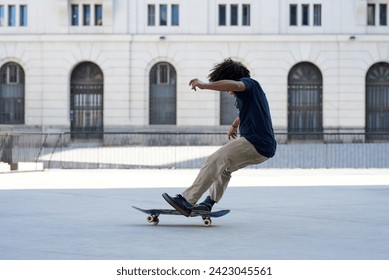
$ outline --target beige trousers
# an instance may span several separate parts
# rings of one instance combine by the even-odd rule
[[[242,136],[229,142],[208,157],[193,184],[182,193],[182,195],[190,204],[195,204],[208,189],[210,197],[217,202],[221,199],[230,180],[232,172],[252,164],[258,164],[267,160],[268,158],[258,153],[252,144]]]

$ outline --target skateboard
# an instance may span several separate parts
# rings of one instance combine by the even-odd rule
[[[178,215],[183,216],[180,212],[174,209],[142,209],[135,206],[132,206],[133,208],[142,212],[149,215],[146,217],[148,223],[150,223],[154,225],[158,225],[159,221],[159,215]],[[213,223],[212,222],[211,218],[215,218],[223,216],[229,213],[231,211],[229,210],[220,210],[212,212],[205,211],[199,210],[193,210],[189,217],[196,217],[200,216],[203,220],[203,225],[207,227],[211,225]]]

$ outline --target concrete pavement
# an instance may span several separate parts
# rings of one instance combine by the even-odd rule
[[[384,169],[361,170],[356,169],[316,170],[243,170],[236,172],[222,201],[216,205],[217,209],[231,209],[231,213],[224,217],[213,220],[212,227],[204,228],[200,218],[187,218],[179,216],[161,216],[158,227],[146,223],[146,216],[130,207],[135,205],[147,208],[170,208],[161,197],[161,192],[178,193],[193,181],[198,170],[50,170],[46,172],[12,173],[0,174],[0,259],[52,259],[56,260],[71,259],[136,259],[141,260],[164,259],[301,259],[389,259],[389,180],[389,171]]]

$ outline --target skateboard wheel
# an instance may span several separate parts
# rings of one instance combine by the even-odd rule
[[[159,221],[159,218],[155,217],[152,223],[154,224],[152,225],[158,225]]]
[[[146,216],[148,217],[146,218],[148,223],[153,223],[155,218],[153,215],[148,215],[150,216]]]
[[[209,218],[205,218],[203,221],[204,226],[208,227],[209,226],[212,224],[212,220]]]
[[[154,224],[152,225],[157,225],[159,222],[159,218],[157,216],[153,215],[149,215],[147,218],[147,222],[150,223]]]

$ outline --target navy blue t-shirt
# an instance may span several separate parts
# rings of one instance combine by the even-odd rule
[[[270,158],[274,156],[276,149],[276,144],[268,102],[266,96],[258,82],[250,78],[242,78],[241,80],[245,86],[245,91],[236,92],[236,106],[239,111],[240,124],[239,128],[241,136],[246,138],[255,148],[263,156]]]

